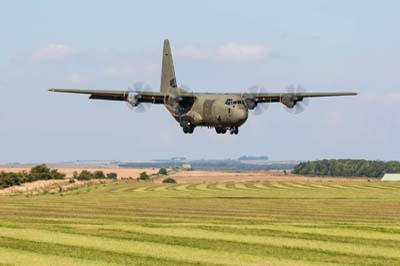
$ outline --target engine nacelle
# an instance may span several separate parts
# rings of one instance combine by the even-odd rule
[[[139,94],[135,92],[129,92],[128,96],[127,97],[127,101],[131,106],[135,107],[139,105],[140,104],[139,99]]]
[[[298,101],[299,101],[301,100],[296,98],[298,97],[292,96],[283,96],[281,99],[281,103],[285,105],[286,107],[290,108],[290,109],[295,107]]]
[[[258,103],[257,102],[255,99],[246,99],[245,102],[245,106],[250,110],[254,110],[256,107]]]

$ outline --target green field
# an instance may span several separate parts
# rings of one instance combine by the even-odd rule
[[[139,183],[131,181],[120,181],[83,188],[60,195],[59,194],[32,196],[0,196],[0,265],[145,265],[294,265],[400,265],[400,183],[360,182],[306,182],[251,184],[232,184],[166,185]]]

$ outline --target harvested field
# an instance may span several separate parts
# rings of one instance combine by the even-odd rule
[[[182,184],[168,185],[130,181],[126,180],[91,186],[68,192],[63,195],[53,194],[33,196],[0,196],[0,265],[226,265],[396,265],[400,265],[400,184],[376,182],[341,182],[301,181],[223,184]]]
[[[74,171],[80,172],[86,170],[93,172],[97,170],[105,171],[103,172],[108,173],[113,172],[117,173],[119,178],[128,178],[130,177],[135,178],[139,177],[140,173],[145,171],[149,174],[153,174],[158,172],[158,169],[146,168],[147,169],[129,168],[116,168],[94,167],[66,167],[48,166],[54,168],[65,174],[67,178],[72,177]],[[29,172],[32,166],[28,166],[26,167],[0,167],[0,172],[18,172],[25,171]]]
[[[346,182],[350,181],[353,182],[357,180],[365,182],[365,179],[334,178],[324,177],[309,177],[286,174],[282,171],[216,171],[198,170],[193,171],[182,171],[174,172],[170,175],[179,183],[190,183],[194,184],[203,183],[218,183],[257,182],[284,181],[337,181]],[[158,182],[162,182],[159,179]]]

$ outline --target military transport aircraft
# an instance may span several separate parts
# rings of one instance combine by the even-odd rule
[[[238,134],[240,126],[244,124],[248,117],[248,110],[254,110],[258,105],[268,103],[281,103],[288,108],[294,108],[300,102],[307,98],[341,96],[353,96],[358,94],[350,92],[338,92],[308,93],[302,92],[270,93],[258,92],[236,93],[206,93],[190,92],[177,85],[174,68],[171,50],[169,40],[164,40],[161,81],[160,92],[140,91],[125,90],[127,91],[93,90],[57,89],[51,89],[48,91],[55,92],[85,94],[90,95],[88,99],[119,101],[124,101],[133,107],[137,107],[144,103],[159,104],[163,104],[180,125],[182,127],[185,134],[191,134],[196,127],[204,127],[215,128],[217,134],[224,134],[228,131],[232,134]]]

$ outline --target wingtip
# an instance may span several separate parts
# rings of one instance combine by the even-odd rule
[[[55,92],[55,89],[51,88],[52,89],[48,89],[49,92]]]

